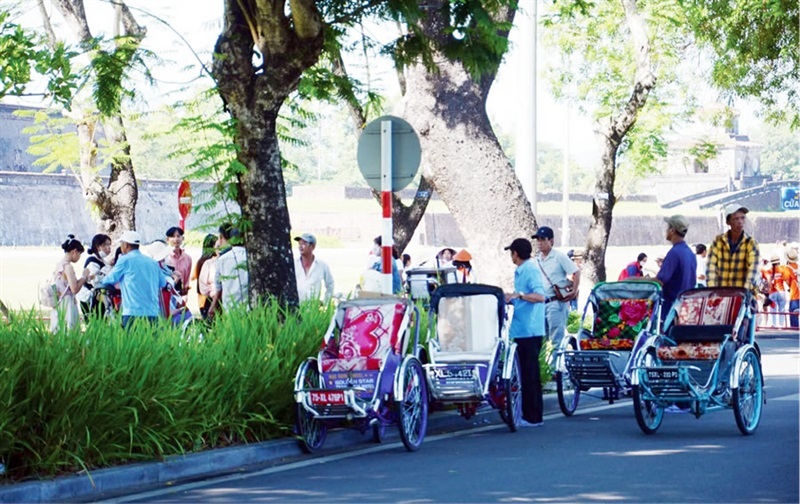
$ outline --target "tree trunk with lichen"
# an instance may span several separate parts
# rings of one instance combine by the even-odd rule
[[[111,171],[107,185],[101,179],[97,165],[97,119],[95,114],[88,114],[76,105],[67,115],[75,119],[78,132],[80,167],[78,176],[86,200],[98,213],[98,231],[117,238],[124,230],[135,230],[135,214],[138,197],[138,188],[121,110],[117,110],[103,119],[103,129],[106,138],[115,151],[111,161]],[[93,37],[86,16],[83,0],[54,0],[53,5],[65,19],[73,34],[82,46],[89,47]],[[124,3],[117,3],[115,26],[123,28],[121,35],[132,38],[139,44],[146,34],[146,28],[137,23],[132,13]],[[56,38],[43,2],[39,0],[39,8],[49,39],[53,44]]]
[[[420,135],[425,176],[445,203],[466,239],[479,281],[511,287],[514,268],[504,247],[517,237],[530,238],[537,226],[530,204],[514,171],[495,135],[486,111],[486,101],[497,71],[487,73],[479,78],[472,77],[460,63],[449,60],[442,55],[437,55],[437,72],[430,72],[421,65],[412,66],[405,72],[407,86],[404,115]],[[440,39],[448,36],[447,19],[443,18],[442,1],[428,2],[426,17],[422,22],[426,36]],[[508,22],[513,20],[514,10],[507,10],[501,14]]]
[[[251,300],[273,298],[286,305],[297,305],[298,299],[290,237],[290,223],[277,132],[278,113],[286,98],[297,88],[302,73],[318,61],[323,47],[323,26],[314,2],[310,0],[293,0],[289,10],[282,2],[266,3],[251,0],[225,0],[223,31],[217,40],[212,72],[226,108],[236,120],[235,142],[240,147],[237,158],[244,168],[238,175],[238,202],[241,208],[245,243],[247,249]],[[261,64],[254,63],[254,47],[261,59]]]

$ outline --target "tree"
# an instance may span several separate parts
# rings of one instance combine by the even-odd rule
[[[86,16],[83,0],[54,0],[53,5],[65,19],[80,47],[90,58],[88,71],[93,80],[91,101],[100,116],[88,107],[73,101],[73,110],[65,113],[75,121],[78,132],[80,156],[79,178],[86,200],[97,210],[99,217],[98,231],[115,236],[127,229],[135,229],[135,212],[138,195],[138,190],[122,113],[122,100],[131,94],[124,87],[125,74],[132,66],[142,62],[139,58],[139,46],[146,33],[146,28],[138,24],[133,14],[123,1],[114,2],[114,24],[115,36],[110,47],[105,47],[102,40],[93,37]],[[99,176],[97,166],[98,133],[97,128],[100,121],[107,141],[113,150],[111,157],[111,172],[106,185]],[[54,45],[58,39],[42,0],[37,0],[49,41]]]
[[[19,96],[32,94],[27,90],[35,71],[47,79],[46,91],[38,94],[48,97],[61,104],[68,104],[75,90],[77,77],[72,70],[71,59],[75,54],[62,43],[52,43],[52,50],[48,49],[46,42],[36,34],[11,21],[11,11],[0,11],[0,98],[9,95]]]
[[[774,122],[788,121],[794,130],[800,127],[800,55],[800,8],[796,0],[750,0],[731,2],[712,0],[678,0],[688,17],[688,22],[698,43],[704,47],[710,48],[715,56],[711,78],[713,84],[731,96],[757,99],[765,110],[767,117]]]
[[[482,282],[508,283],[512,269],[504,246],[517,237],[529,237],[536,228],[535,216],[518,180],[494,133],[486,111],[486,100],[508,42],[507,38],[515,13],[514,5],[502,2],[466,8],[462,3],[431,0],[425,3],[424,16],[420,21],[420,30],[413,35],[434,40],[439,51],[432,55],[435,66],[420,60],[406,69],[405,115],[420,135],[426,177],[445,203],[458,224],[476,258]]]
[[[297,91],[304,74],[316,66],[323,52],[334,57],[340,49],[339,37],[346,29],[371,15],[383,20],[403,21],[410,32],[384,45],[383,51],[392,55],[399,68],[418,60],[429,70],[435,67],[433,44],[444,43],[439,52],[449,57],[461,57],[463,68],[476,73],[486,63],[495,64],[506,47],[487,35],[490,25],[480,14],[485,11],[481,2],[453,3],[453,28],[463,28],[468,35],[462,42],[451,36],[431,40],[417,23],[428,6],[409,0],[360,4],[347,1],[330,1],[295,0],[289,4],[282,2],[265,3],[252,0],[226,0],[222,33],[216,43],[213,73],[225,105],[236,121],[236,143],[239,149],[238,200],[241,207],[249,262],[251,292],[257,297],[273,296],[290,305],[298,302],[289,237],[290,227],[276,126],[279,112],[287,97]],[[471,27],[473,11],[481,23]]]
[[[584,275],[594,282],[606,280],[605,257],[616,199],[615,184],[619,165],[639,174],[655,170],[657,160],[666,156],[666,142],[662,135],[673,119],[689,116],[693,109],[695,101],[676,76],[682,61],[692,63],[681,51],[688,45],[681,29],[682,14],[676,3],[670,0],[648,2],[622,1],[590,3],[578,1],[557,5],[546,17],[545,43],[564,52],[569,61],[573,54],[579,56],[575,66],[568,64],[550,69],[551,81],[557,94],[571,98],[584,109],[591,108],[596,121],[596,132],[603,146],[595,183],[591,222],[587,237],[587,252],[584,262]]]

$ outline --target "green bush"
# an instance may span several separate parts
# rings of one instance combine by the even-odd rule
[[[306,303],[294,312],[288,312],[273,302],[251,311],[229,312],[205,332],[202,341],[187,341],[169,324],[134,326],[128,331],[102,320],[89,322],[84,332],[73,330],[50,334],[33,313],[17,316],[8,324],[0,324],[0,458],[8,470],[5,477],[15,479],[45,476],[206,449],[285,436],[290,432],[293,419],[293,377],[303,359],[316,354],[334,309]]]

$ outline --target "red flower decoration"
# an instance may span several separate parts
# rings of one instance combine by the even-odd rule
[[[620,329],[619,328],[615,326],[610,329],[607,334],[609,338],[610,337],[613,338],[618,337],[621,333]]]
[[[643,300],[625,300],[620,307],[620,319],[629,326],[635,326],[647,316],[648,309],[647,302]]]

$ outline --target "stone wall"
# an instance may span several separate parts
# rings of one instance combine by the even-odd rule
[[[71,233],[87,241],[95,232],[95,223],[82,196],[80,187],[73,176],[0,172],[0,246],[57,245]],[[296,212],[291,215],[292,228],[298,232],[310,232],[323,236],[335,237],[344,242],[369,242],[381,232],[381,217],[376,205],[376,211],[368,214],[352,212]],[[177,181],[140,180],[137,210],[137,227],[147,241],[163,237],[165,229],[178,224],[177,201]],[[663,215],[651,216],[621,216],[614,219],[610,239],[610,246],[665,244]],[[751,216],[749,227],[760,243],[773,243],[778,240],[800,241],[800,221],[795,213],[781,212],[766,216]],[[427,213],[416,233],[415,239],[420,245],[464,247],[466,243],[450,214]],[[687,240],[691,242],[708,242],[722,229],[716,217],[690,217],[691,225]],[[570,247],[583,247],[590,223],[589,216],[570,216]],[[559,246],[561,233],[561,215],[538,215],[539,224],[553,227]],[[193,213],[187,220],[188,229],[197,229],[213,220],[209,212]],[[207,185],[193,183],[195,202]],[[306,193],[316,198],[329,197],[329,193],[322,194],[317,190]],[[674,213],[666,209],[662,215]]]

